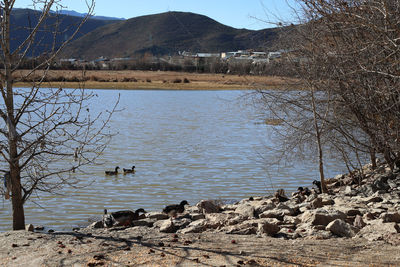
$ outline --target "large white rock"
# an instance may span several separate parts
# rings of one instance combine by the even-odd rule
[[[302,223],[314,225],[322,225],[326,226],[327,225],[331,222],[336,219],[343,219],[343,221],[346,217],[346,215],[342,212],[334,210],[329,210],[329,211],[322,208],[320,208],[320,209],[305,211],[301,217]]]
[[[356,233],[354,227],[344,221],[340,219],[336,219],[328,224],[326,228],[326,229],[335,235],[339,236],[340,237],[354,237]]]
[[[160,221],[158,222],[162,222],[160,226],[160,232],[169,233],[175,233],[178,229],[173,222],[174,221],[167,219],[169,220]]]
[[[243,216],[243,217],[248,218],[250,219],[255,218],[255,209],[252,205],[248,204],[241,204],[240,206],[239,204],[235,211],[235,213],[236,213]]]
[[[193,222],[189,224],[186,228],[179,230],[178,232],[183,234],[190,233],[199,233],[203,232],[208,229],[207,220],[205,219],[202,219],[194,221]]]
[[[400,228],[398,224],[394,223],[383,223],[383,220],[379,219],[381,220],[374,220],[369,222],[372,223],[368,225],[363,228],[357,233],[356,237],[362,237],[367,239],[371,241],[381,240],[388,236],[399,233],[400,232]]]
[[[237,217],[237,214],[233,213],[213,213],[211,214],[206,214],[206,216],[207,224],[208,228],[217,229],[217,228],[228,224],[230,220],[231,220]]]

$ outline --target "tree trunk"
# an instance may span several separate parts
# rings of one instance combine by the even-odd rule
[[[24,212],[22,195],[21,178],[18,155],[17,143],[19,138],[18,134],[16,130],[16,125],[14,115],[13,87],[11,74],[6,78],[7,80],[6,84],[7,90],[7,99],[6,103],[8,120],[7,119],[8,127],[8,138],[10,153],[10,160],[9,167],[10,165],[11,186],[12,198],[13,220],[13,230],[20,230],[25,229],[25,219]]]
[[[23,202],[22,198],[22,194],[20,178],[20,173],[19,168],[13,167],[11,169],[12,191],[12,203],[13,225],[13,230],[21,230],[25,229],[25,220]]]
[[[19,138],[16,127],[16,120],[14,114],[14,96],[12,70],[12,57],[10,49],[10,25],[11,7],[9,1],[4,1],[4,8],[3,21],[4,19],[3,33],[4,43],[2,47],[4,56],[4,79],[6,91],[6,97],[5,101],[7,112],[8,139],[10,160],[9,162],[11,181],[11,186],[13,218],[13,230],[21,230],[25,229],[25,220],[22,195],[21,178],[18,155],[18,142]]]
[[[376,153],[374,148],[370,148],[370,155],[372,167],[372,168],[374,171],[377,167]]]
[[[318,154],[319,168],[321,187],[321,191],[322,193],[326,193],[327,191],[324,174],[323,159],[323,153],[321,139],[320,129],[318,124],[316,106],[315,100],[314,89],[312,89],[311,93],[312,107],[313,111],[314,127],[315,133],[318,149]]]

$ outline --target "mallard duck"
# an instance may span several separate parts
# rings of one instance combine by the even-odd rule
[[[123,168],[123,170],[124,174],[129,173],[134,173],[135,171],[135,166],[133,166],[132,169],[127,169]]]
[[[138,209],[134,212],[130,210],[125,210],[114,212],[110,213],[112,214],[107,214],[107,209],[104,210],[103,222],[104,226],[104,227],[121,226],[129,226],[131,225],[133,221],[138,220],[140,216],[140,213],[146,213],[145,209],[139,208],[141,209]]]
[[[286,197],[285,192],[283,189],[279,189],[275,194],[275,198],[278,203],[283,202],[285,202],[289,200],[289,199],[290,198]]]
[[[317,187],[316,190],[317,188],[317,192],[318,194],[322,193],[322,191],[321,182],[316,180],[315,180],[311,183]]]
[[[105,174],[108,175],[117,175],[118,173],[119,166],[116,166],[115,169],[115,171],[105,171]]]
[[[308,196],[312,193],[311,192],[308,188],[309,187],[302,188],[304,187],[299,187],[298,190],[299,193],[304,196]]]
[[[170,205],[166,206],[163,210],[163,213],[165,213],[172,217],[174,217],[179,213],[183,213],[185,208],[184,206],[189,204],[188,203],[186,200],[182,200],[180,204],[176,205]]]

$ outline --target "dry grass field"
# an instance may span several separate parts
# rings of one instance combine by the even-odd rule
[[[81,87],[99,89],[155,89],[178,90],[223,90],[242,89],[277,88],[284,85],[290,84],[294,85],[296,80],[273,76],[249,76],[222,74],[207,74],[159,71],[132,71],[128,70],[124,71],[98,70],[91,71],[68,70],[50,70],[47,74],[46,80],[41,87],[54,87],[77,88]],[[21,82],[16,83],[16,86],[30,86],[30,77]],[[15,77],[24,77],[30,70],[21,70],[15,73]],[[44,71],[36,71],[31,77],[41,77]]]

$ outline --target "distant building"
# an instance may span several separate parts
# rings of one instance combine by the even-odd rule
[[[220,57],[220,53],[198,53],[197,52],[196,57],[201,58],[218,58]]]
[[[268,55],[268,59],[271,60],[279,58],[282,56],[282,52],[278,51],[274,52],[269,52]]]

